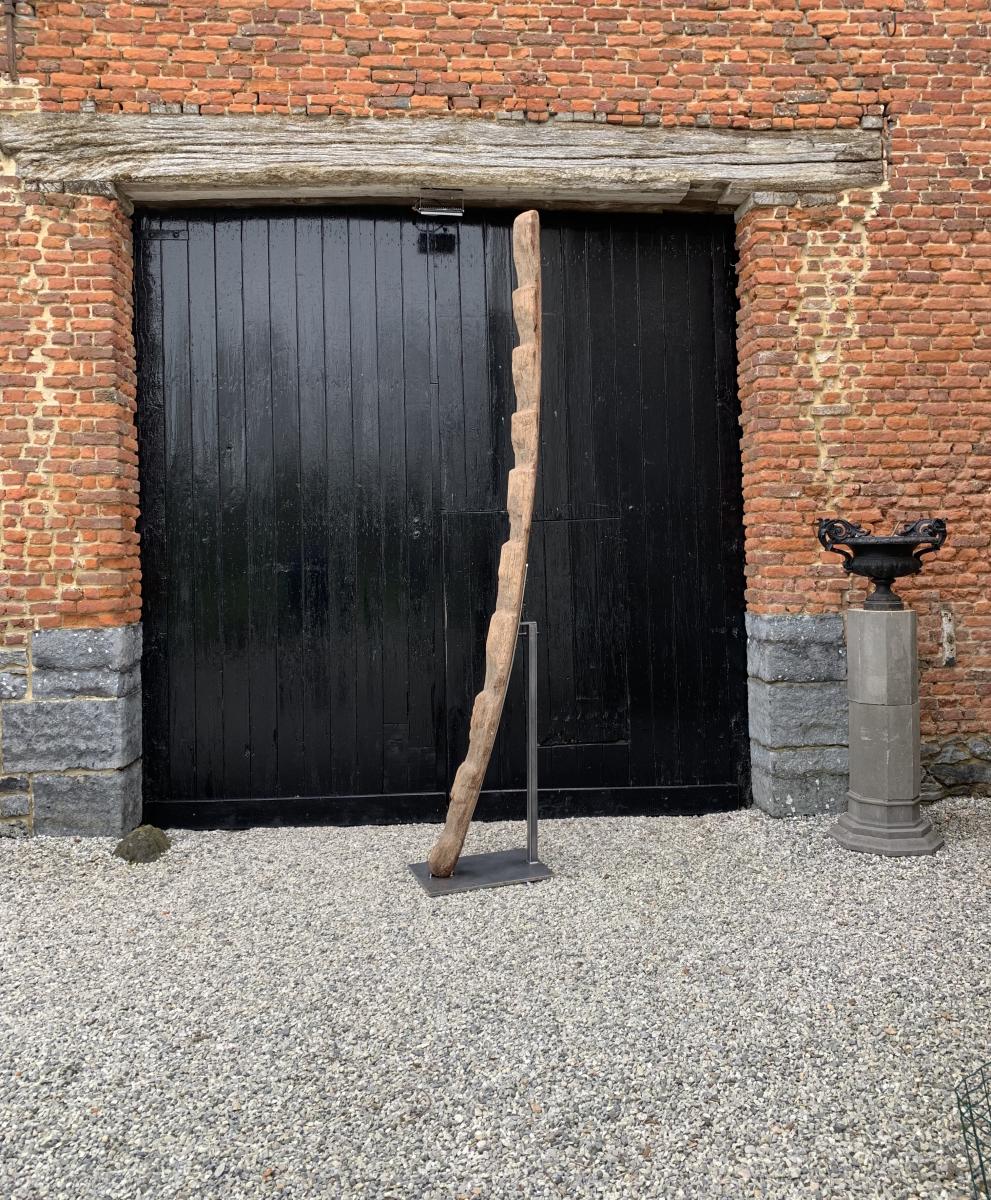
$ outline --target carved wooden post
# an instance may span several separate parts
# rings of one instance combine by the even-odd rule
[[[486,672],[482,691],[476,696],[471,717],[467,755],[455,774],[445,826],[427,859],[431,875],[444,878],[452,875],[461,853],[491,755],[505,699],[520,620],[536,483],[539,437],[541,357],[541,292],[539,215],[531,209],[515,219],[513,230],[513,255],[518,285],[513,294],[513,309],[519,340],[512,359],[516,406],[512,419],[512,440],[516,462],[508,477],[507,502],[510,524],[509,537],[502,547],[499,564],[497,598],[486,641]]]

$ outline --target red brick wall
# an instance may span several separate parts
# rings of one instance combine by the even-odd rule
[[[410,112],[514,110],[540,118],[559,113],[597,114],[618,121],[655,121],[792,127],[816,123],[854,125],[876,98],[895,21],[889,6],[785,4],[760,0],[734,6],[723,0],[687,5],[592,3],[495,3],[447,0],[292,0],[270,7],[236,3],[181,4],[170,0],[93,6],[70,1],[38,7],[38,17],[23,17],[23,73],[40,81],[40,100],[45,108],[75,108],[90,100],[102,111],[141,111],[161,103],[198,105],[203,113],[263,111],[387,115]]]
[[[128,112],[180,105],[207,114],[250,111],[402,117],[452,111],[471,115],[770,128],[882,125],[889,150],[888,182],[876,191],[817,206],[756,208],[740,221],[740,367],[750,607],[763,612],[824,611],[862,594],[816,546],[811,522],[825,512],[888,527],[924,514],[945,514],[951,526],[948,547],[905,592],[921,612],[927,736],[947,740],[991,728],[991,571],[987,532],[991,510],[991,33],[985,0],[822,5],[764,0],[679,7],[409,0],[292,0],[275,8],[154,2],[90,6],[68,2],[19,8],[21,88],[0,87],[0,107]],[[0,334],[13,351],[3,369],[4,588],[9,621],[18,629],[32,622],[123,620],[137,615],[130,275],[126,222],[112,201],[95,198],[20,195],[9,186],[3,194],[4,250]],[[957,665],[943,667],[939,635],[941,606],[956,622]]]
[[[135,399],[131,318],[131,226],[116,202],[104,197],[22,191],[9,179],[0,179],[0,393],[0,594],[5,645],[19,644],[28,629],[42,626],[116,624],[139,619],[140,597],[137,539],[137,459],[134,420]]]
[[[849,196],[837,206],[753,210],[739,223],[740,283],[739,347],[750,608],[766,612],[830,611],[865,594],[863,585],[849,586],[833,556],[814,554],[812,523],[820,513],[841,515],[885,529],[923,515],[945,515],[951,531],[947,545],[918,578],[898,586],[920,616],[924,738],[943,742],[991,730],[991,89],[991,25],[980,26],[976,3],[900,11],[895,36],[886,42],[879,72],[889,140],[889,181],[874,194]],[[941,640],[942,609],[947,610],[956,632],[956,665],[946,667]]]

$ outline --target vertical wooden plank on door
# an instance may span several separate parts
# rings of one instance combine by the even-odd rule
[[[247,521],[251,571],[247,581],[250,652],[249,705],[251,760],[251,796],[262,798],[278,796],[278,646],[276,493],[273,419],[268,221],[264,217],[245,218],[242,229],[242,267],[247,475]]]
[[[220,593],[223,669],[223,726],[224,796],[250,796],[250,748],[249,683],[250,679],[248,589],[250,574],[250,549],[248,537],[247,487],[248,469],[245,433],[244,327],[242,267],[241,219],[230,214],[215,220],[218,439],[219,453],[220,561]]]
[[[672,219],[665,227],[664,240],[665,285],[662,317],[666,334],[665,378],[666,382],[669,498],[670,519],[666,547],[652,546],[652,585],[668,594],[667,608],[678,668],[677,682],[679,755],[675,776],[681,783],[696,783],[705,743],[702,725],[702,700],[698,650],[702,596],[700,573],[697,511],[699,499],[697,467],[695,459],[696,398],[692,386],[693,335],[696,321],[687,232],[683,220]]]
[[[511,367],[512,350],[517,340],[511,297],[516,283],[512,255],[511,214],[492,214],[483,222],[484,240],[480,268],[484,277],[486,314],[486,336],[484,345],[487,356],[488,390],[485,405],[489,426],[487,442],[494,447],[494,462],[490,469],[490,494],[494,509],[504,510],[506,479],[512,460],[511,430],[508,415],[515,407],[515,395]]]
[[[559,297],[551,303],[561,311],[561,344],[555,351],[545,339],[553,359],[563,364],[563,373],[557,378],[567,415],[557,428],[566,430],[567,454],[548,444],[548,454],[559,489],[566,469],[566,484],[555,499],[555,519],[542,522],[546,626],[543,633],[549,667],[546,684],[550,720],[541,732],[542,744],[569,744],[575,741],[574,704],[576,692],[575,666],[574,591],[575,582],[569,521],[579,509],[582,495],[593,485],[585,478],[593,472],[590,438],[587,255],[585,228],[564,217],[559,227],[561,264],[560,275],[552,273],[547,283],[560,289]]]
[[[598,661],[600,650],[597,639],[597,607],[596,542],[601,521],[576,518],[562,523],[562,531],[567,541],[571,573],[572,654],[575,690],[569,706],[567,739],[574,747],[572,758],[581,786],[595,786],[597,780],[593,778],[595,754],[589,748],[602,739],[599,726]]]
[[[539,474],[535,505],[535,520],[544,520],[565,517],[568,507],[568,463],[569,453],[568,418],[570,396],[567,387],[565,343],[566,308],[570,300],[565,291],[561,218],[541,218],[541,251],[543,310],[542,393]]]
[[[576,766],[586,787],[600,785],[598,746],[605,740],[602,664],[604,653],[599,574],[599,542],[608,535],[609,522],[618,516],[617,412],[612,243],[612,221],[593,217],[586,235],[587,325],[589,380],[589,427],[594,493],[585,496],[568,527],[573,576],[575,706]]]
[[[189,281],[188,246],[187,240],[164,240],[162,245],[163,336],[165,418],[166,524],[168,529],[166,574],[171,600],[168,613],[170,785],[174,795],[196,797],[196,707],[195,674],[196,654],[194,613],[195,599],[195,577],[190,567],[194,557],[195,506],[193,489],[191,380],[190,375]],[[185,220],[175,225],[186,233]]]
[[[446,700],[444,717],[446,730],[447,761],[445,767],[445,788],[449,788],[453,775],[467,748],[467,735],[471,706],[477,689],[475,682],[475,656],[472,638],[475,631],[471,625],[473,587],[478,583],[470,576],[471,564],[468,535],[470,519],[463,514],[446,512],[442,514],[442,537],[444,602],[445,674]]]
[[[433,375],[430,255],[420,250],[419,231],[414,221],[405,218],[401,223],[403,405],[406,456],[405,539],[409,563],[408,624],[408,718],[407,763],[409,791],[429,791],[446,788],[442,606],[442,573],[438,467],[436,386]]]
[[[639,239],[638,274],[640,408],[639,423],[621,426],[621,452],[629,459],[630,485],[623,516],[628,572],[628,596],[631,652],[629,658],[631,783],[635,786],[651,786],[674,782],[677,758],[677,668],[673,653],[669,589],[664,571],[668,514],[666,505],[669,474],[668,401],[665,384],[666,330],[663,318],[664,290],[663,240],[655,223]]]
[[[382,496],[378,363],[377,288],[387,284],[376,276],[377,219],[372,216],[355,216],[350,219],[351,377],[353,411],[356,509],[356,642],[358,670],[356,691],[357,785],[359,793],[381,794],[383,778],[383,698],[382,657],[383,621]]]
[[[325,360],[323,254],[323,221],[319,215],[300,215],[296,217],[295,276],[299,413],[302,635],[301,640],[301,728],[304,753],[301,791],[310,796],[329,795],[333,790],[330,747],[332,738],[331,697],[334,670],[331,635],[331,587],[329,571],[329,516],[327,500],[328,450],[328,401],[324,390],[328,374]]]
[[[330,592],[328,670],[331,680],[331,730],[330,763],[333,793],[346,796],[358,790],[357,747],[357,627],[355,442],[352,385],[350,269],[350,218],[345,214],[333,213],[322,216],[323,244],[322,272],[323,288],[323,333],[326,374],[327,466],[325,483],[328,520],[326,549]]]
[[[163,342],[162,243],[145,235],[159,229],[159,219],[146,215],[138,220],[136,288],[139,319],[136,323],[139,395],[138,420],[142,503],[140,523],[142,566],[143,651],[142,674],[143,744],[143,794],[148,801],[170,795],[169,762],[169,723],[161,717],[169,712],[168,635],[169,592],[167,570],[167,537],[165,405]]]
[[[598,234],[598,229],[586,220],[570,217],[563,227],[563,282],[566,317],[564,329],[568,412],[568,490],[567,507],[562,515],[567,518],[594,513],[597,483],[595,473],[596,464],[594,451],[592,378],[593,370],[591,333],[593,324],[608,316],[594,307],[598,300],[591,295],[589,274],[590,240]]]
[[[195,795],[208,799],[224,796],[223,763],[224,680],[222,648],[219,505],[220,501],[216,313],[216,273],[213,220],[194,218],[188,222],[191,438],[193,512],[192,556],[189,566],[195,580],[191,618],[194,626],[195,662],[194,666],[196,766]]]
[[[720,482],[716,396],[716,363],[710,340],[713,327],[714,304],[711,225],[694,221],[686,224],[687,274],[689,281],[689,338],[692,349],[688,362],[689,390],[692,397],[692,461],[694,465],[694,495],[693,516],[697,569],[697,617],[693,643],[684,647],[685,656],[695,669],[698,712],[694,778],[697,783],[718,782],[725,776],[729,744],[727,723],[722,719],[720,678],[725,660],[725,641],[721,608],[723,545],[718,499]]]
[[[473,512],[494,511],[505,504],[505,458],[507,410],[490,383],[489,310],[486,282],[487,223],[469,219],[458,227],[458,277],[460,284],[460,326],[464,443],[466,460],[464,510]]]
[[[435,251],[436,240],[429,236],[431,230],[421,228],[431,276],[438,437],[443,566],[446,703],[445,711],[447,763],[445,786],[449,786],[467,743],[467,730],[472,701],[481,681],[475,679],[476,663],[472,618],[477,609],[476,597],[479,581],[472,573],[473,518],[466,515],[468,488],[466,466],[464,391],[461,338],[460,255]]]
[[[433,277],[439,428],[441,459],[442,512],[464,512],[468,509],[467,499],[468,491],[466,457],[464,378],[462,368],[460,272],[459,254],[429,250]]]
[[[277,727],[278,783],[280,795],[298,795],[303,791],[304,769],[302,669],[302,546],[296,273],[295,218],[271,217],[269,221],[272,411],[275,481],[276,554],[275,581],[277,616]]]
[[[614,504],[615,519],[603,524],[597,544],[597,559],[601,708],[604,739],[624,744],[626,749],[614,751],[612,772],[616,762],[629,759],[630,731],[629,660],[642,652],[631,640],[627,580],[630,568],[626,560],[626,513],[634,501],[634,490],[642,481],[642,394],[639,289],[640,236],[644,220],[628,218],[612,226],[612,320],[613,402],[609,435],[616,466],[614,475],[603,469],[603,478],[611,480],[609,503]],[[627,765],[626,782],[631,782]]]
[[[587,233],[588,343],[590,437],[594,484],[594,493],[584,501],[584,514],[592,518],[619,516],[619,485],[617,376],[622,366],[618,357],[616,311],[617,296],[614,275],[614,235],[619,220],[597,219]]]
[[[739,414],[736,389],[734,225],[728,217],[711,228],[713,294],[712,351],[715,368],[716,452],[719,479],[718,494],[720,565],[718,618],[722,636],[723,668],[718,682],[720,702],[719,719],[728,731],[728,771],[745,789],[749,780],[749,738],[747,724],[745,604],[743,563],[744,556]]]
[[[406,421],[404,403],[404,287],[400,222],[396,220],[376,222],[376,290],[377,359],[382,530],[383,595],[382,610],[383,746],[383,789],[387,792],[409,791],[408,747],[409,739],[409,654],[408,635],[410,574],[407,508]]]
[[[583,271],[575,272],[567,300],[576,306],[576,323],[571,332],[569,356],[581,362],[586,375],[583,397],[583,419],[579,425],[585,438],[582,456],[587,465],[580,478],[572,478],[571,494],[577,502],[571,505],[562,532],[567,544],[570,575],[571,655],[574,693],[570,704],[568,740],[574,746],[571,769],[582,786],[592,786],[595,782],[589,775],[587,744],[598,739],[588,726],[587,714],[595,709],[597,652],[596,637],[597,588],[594,521],[600,514],[602,456],[598,445],[604,436],[604,410],[612,401],[607,382],[612,371],[613,357],[611,342],[611,269],[608,225],[593,217],[584,231]],[[574,293],[580,281],[585,284],[580,298]]]

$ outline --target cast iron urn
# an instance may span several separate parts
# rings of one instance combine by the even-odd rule
[[[843,555],[845,571],[870,578],[875,587],[865,602],[865,609],[882,610],[901,610],[904,603],[891,588],[895,579],[920,572],[922,565],[922,556],[939,550],[946,538],[946,522],[940,518],[927,518],[908,524],[889,535],[875,535],[846,519],[823,519],[819,520],[817,536],[825,550]]]

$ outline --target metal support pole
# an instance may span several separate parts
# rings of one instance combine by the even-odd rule
[[[526,778],[527,800],[526,810],[527,830],[527,863],[532,864],[539,862],[538,845],[538,739],[537,720],[538,716],[537,697],[537,625],[535,621],[525,621],[520,623],[520,631],[526,638]]]
[[[410,864],[410,870],[429,896],[435,897],[484,888],[535,882],[552,877],[552,871],[538,858],[538,705],[537,625],[535,621],[521,621],[517,637],[525,640],[524,689],[526,717],[526,848],[462,856],[452,876],[445,878],[433,878],[426,862]]]

